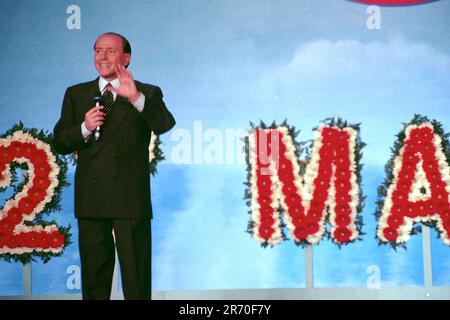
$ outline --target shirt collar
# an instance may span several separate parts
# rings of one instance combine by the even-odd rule
[[[114,88],[118,88],[120,86],[120,82],[118,78],[115,79],[111,81],[107,81],[107,80],[100,76],[99,79],[99,89],[102,94],[103,94],[105,88],[108,83],[112,83],[111,84]]]

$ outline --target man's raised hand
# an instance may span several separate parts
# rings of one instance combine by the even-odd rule
[[[116,73],[120,82],[120,86],[117,89],[112,87],[107,87],[107,91],[108,90],[112,91],[125,98],[132,102],[139,98],[140,94],[136,87],[134,80],[130,71],[126,69],[123,65],[117,65],[116,68]]]

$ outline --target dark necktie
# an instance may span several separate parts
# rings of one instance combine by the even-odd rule
[[[106,89],[106,88],[111,87],[112,87],[111,83],[108,83],[105,87],[105,90],[102,96],[102,103],[104,107],[104,111],[107,115],[111,109],[112,105],[114,101],[113,94],[112,92]]]

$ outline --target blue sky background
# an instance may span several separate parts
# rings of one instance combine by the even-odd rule
[[[366,287],[368,266],[377,265],[381,271],[382,287],[423,285],[422,244],[420,235],[410,238],[407,251],[394,251],[387,247],[378,247],[375,237],[376,222],[373,215],[377,187],[384,178],[383,167],[389,158],[395,135],[416,112],[441,121],[446,131],[450,131],[449,103],[450,99],[450,2],[445,0],[419,6],[381,8],[381,30],[370,30],[366,28],[367,6],[344,0],[257,0],[130,1],[126,4],[118,1],[19,1],[5,0],[0,3],[1,51],[0,86],[2,90],[0,131],[4,132],[20,119],[26,126],[51,130],[58,119],[63,95],[67,86],[96,78],[96,71],[93,65],[92,46],[98,34],[107,31],[123,33],[131,42],[133,53],[130,69],[136,79],[158,85],[163,89],[166,103],[177,120],[176,129],[162,137],[167,160],[159,166],[159,175],[151,180],[155,216],[153,223],[153,290],[257,288],[294,288],[304,286],[304,251],[289,241],[272,249],[263,249],[245,232],[248,220],[247,207],[243,198],[246,173],[244,164],[176,164],[171,156],[178,144],[177,130],[188,130],[194,149],[194,121],[202,121],[203,130],[218,129],[224,136],[227,129],[248,130],[250,121],[287,120],[301,130],[300,140],[312,139],[312,128],[326,117],[340,116],[353,123],[362,123],[361,137],[369,145],[364,149],[363,190],[368,197],[363,215],[365,223],[363,241],[339,249],[326,240],[314,249],[314,282],[319,287]],[[72,223],[75,243],[68,248],[66,254],[45,265],[39,262],[33,265],[33,293],[80,292],[66,288],[67,267],[79,264],[75,220],[73,216],[73,187],[63,190],[63,211],[51,217],[63,224]],[[432,231],[433,277],[435,285],[450,285],[450,251]],[[0,262],[0,295],[20,294],[22,289],[21,265]],[[81,30],[66,29],[66,7],[76,3],[81,9]],[[74,179],[72,167],[68,179]]]

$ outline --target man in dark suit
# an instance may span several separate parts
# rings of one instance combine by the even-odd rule
[[[150,182],[148,164],[151,133],[161,134],[171,129],[175,124],[175,120],[164,104],[160,88],[134,80],[130,71],[126,69],[130,62],[131,48],[128,41],[121,35],[114,33],[105,33],[98,37],[94,46],[94,63],[99,75],[97,79],[70,87],[66,91],[62,106],[61,116],[54,128],[54,147],[61,154],[77,153],[77,165],[75,177],[75,215],[78,220],[83,299],[110,299],[116,245],[121,269],[123,291],[125,299],[151,299],[151,222],[152,212],[150,194]],[[102,105],[94,106],[94,97],[103,94]],[[99,126],[101,132],[99,137],[94,133]]]

